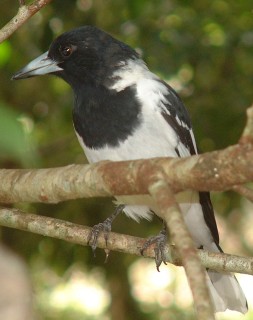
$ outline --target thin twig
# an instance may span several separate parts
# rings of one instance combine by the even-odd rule
[[[25,0],[19,0],[19,4],[20,6],[24,6],[25,4]]]
[[[242,135],[240,139],[240,143],[253,143],[253,105],[247,109],[247,122],[242,134]]]
[[[20,0],[20,6],[18,10],[18,13],[0,30],[0,43],[9,38],[11,34],[12,34],[30,18],[41,9],[52,1],[53,0],[37,0],[32,3],[28,5],[25,5],[25,1]]]
[[[249,201],[253,202],[253,190],[245,186],[241,185],[236,185],[232,187],[232,189],[249,200]]]
[[[63,240],[69,242],[86,246],[88,245],[88,238],[91,228],[86,226],[79,225],[69,222],[57,219],[24,212],[18,209],[6,208],[0,208],[0,225],[7,227],[30,232],[41,235]],[[253,275],[253,258],[247,257],[242,257],[233,255],[218,253],[210,253],[204,250],[198,250],[201,262],[205,268],[223,272],[234,272]],[[146,240],[145,239],[128,235],[119,234],[111,232],[109,236],[108,244],[107,248],[112,251],[116,251],[140,256],[140,250]],[[178,265],[183,265],[179,258],[177,251],[173,245],[167,245],[165,248],[165,253],[166,261]],[[149,258],[154,258],[154,251],[151,245],[144,253],[144,257]],[[98,237],[98,248],[105,249],[106,247],[103,235]]]

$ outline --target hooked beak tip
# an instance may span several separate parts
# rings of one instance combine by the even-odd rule
[[[12,76],[11,80],[16,80],[28,78],[40,75],[43,75],[52,73],[56,73],[63,70],[62,68],[58,66],[58,62],[53,60],[52,59],[48,57],[48,52],[45,52],[45,53],[35,59],[29,63],[23,68],[17,72]]]

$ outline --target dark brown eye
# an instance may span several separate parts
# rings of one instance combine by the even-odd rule
[[[64,57],[68,57],[72,54],[73,50],[72,46],[67,46],[60,49],[60,51],[62,56]]]

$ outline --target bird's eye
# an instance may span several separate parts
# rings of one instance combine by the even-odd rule
[[[67,47],[60,48],[60,51],[62,56],[67,58],[68,57],[72,54],[73,50],[72,46],[65,46]]]

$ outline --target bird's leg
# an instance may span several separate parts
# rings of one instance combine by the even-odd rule
[[[107,218],[104,222],[94,225],[93,228],[92,228],[88,238],[88,243],[91,247],[94,255],[95,257],[95,251],[97,247],[97,242],[99,234],[102,232],[104,233],[104,237],[107,247],[107,243],[109,238],[109,234],[111,231],[111,226],[113,221],[118,215],[124,209],[125,205],[119,205],[113,213],[112,215]],[[108,252],[106,252],[107,258],[108,256]]]
[[[167,264],[166,261],[164,249],[167,242],[167,230],[165,225],[163,222],[163,228],[157,236],[153,236],[147,239],[147,240],[144,244],[140,252],[143,256],[144,251],[150,246],[154,244],[155,244],[154,250],[155,254],[155,260],[157,271],[160,271],[159,268],[162,263],[162,261],[165,265]]]

